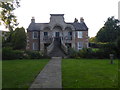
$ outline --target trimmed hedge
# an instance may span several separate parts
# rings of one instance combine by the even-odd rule
[[[38,51],[24,51],[18,50],[14,50],[10,47],[4,47],[2,50],[2,59],[4,60],[8,60],[21,59],[36,59],[47,58],[51,58],[46,55]]]
[[[10,47],[6,47],[2,49],[2,59],[5,60],[18,59],[22,59],[24,57],[23,54],[25,52],[18,50],[14,50]]]
[[[114,58],[118,58],[118,57],[116,52],[112,50],[107,46],[107,48],[103,47],[105,48],[99,48],[101,49],[97,48],[99,49],[89,48],[83,48],[82,50],[76,51],[72,49],[70,49],[70,50],[69,53],[70,51],[69,57],[72,58],[91,58],[102,59],[107,58],[107,59],[111,57],[109,56],[111,53],[114,54]]]

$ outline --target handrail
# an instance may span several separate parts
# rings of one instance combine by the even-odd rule
[[[52,50],[54,46],[54,37],[52,41],[52,42],[47,48],[47,54],[49,54]]]
[[[66,54],[68,53],[68,51],[67,47],[63,42],[62,38],[61,37],[61,47]]]

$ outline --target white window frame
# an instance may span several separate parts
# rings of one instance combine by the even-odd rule
[[[38,39],[38,32],[33,32],[33,33],[32,36],[33,34],[33,39]],[[35,33],[37,33],[37,37],[35,37]]]
[[[78,38],[83,38],[83,32],[82,31],[78,31],[77,34]]]
[[[34,41],[32,46],[33,50],[35,50],[35,45]]]
[[[78,49],[79,50],[81,50],[83,47],[83,42],[79,42],[77,43]]]
[[[32,48],[34,49],[32,50],[38,50],[38,49],[37,45],[35,48],[35,44],[37,43],[33,42]],[[36,49],[36,47],[37,47],[37,48]]]

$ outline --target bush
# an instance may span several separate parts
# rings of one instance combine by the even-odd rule
[[[50,58],[46,55],[45,55],[42,53],[38,51],[24,51],[18,50],[14,50],[10,47],[4,47],[2,50],[2,59],[4,60],[8,60],[21,59],[37,59],[46,58]]]
[[[109,54],[113,53],[114,55],[116,54],[112,51],[108,51],[108,49],[104,49],[100,48],[99,49],[89,48],[84,48],[78,51],[74,50],[75,49],[70,49],[69,53],[69,57],[72,58],[95,58],[100,59],[109,58]],[[105,47],[104,46],[104,48],[105,48]]]
[[[2,59],[4,60],[8,60],[21,59],[24,57],[23,54],[25,52],[18,50],[14,50],[10,47],[4,47],[2,50]]]
[[[37,59],[46,58],[50,58],[48,56],[43,53],[39,51],[25,51],[25,55],[23,55],[27,57],[27,59]]]
[[[91,48],[84,48],[81,50],[79,50],[78,55],[82,58],[92,58],[93,57],[92,54],[93,53]]]
[[[75,49],[71,48],[69,48],[68,52],[68,56],[71,58],[77,58],[78,57],[78,53]]]
[[[42,54],[40,52],[36,51],[27,51],[25,52],[28,57],[28,58],[33,59],[38,59],[42,57]]]

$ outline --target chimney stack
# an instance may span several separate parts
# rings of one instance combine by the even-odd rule
[[[84,22],[84,20],[82,16],[80,19],[80,22]]]
[[[31,22],[35,23],[35,17],[32,17]]]

